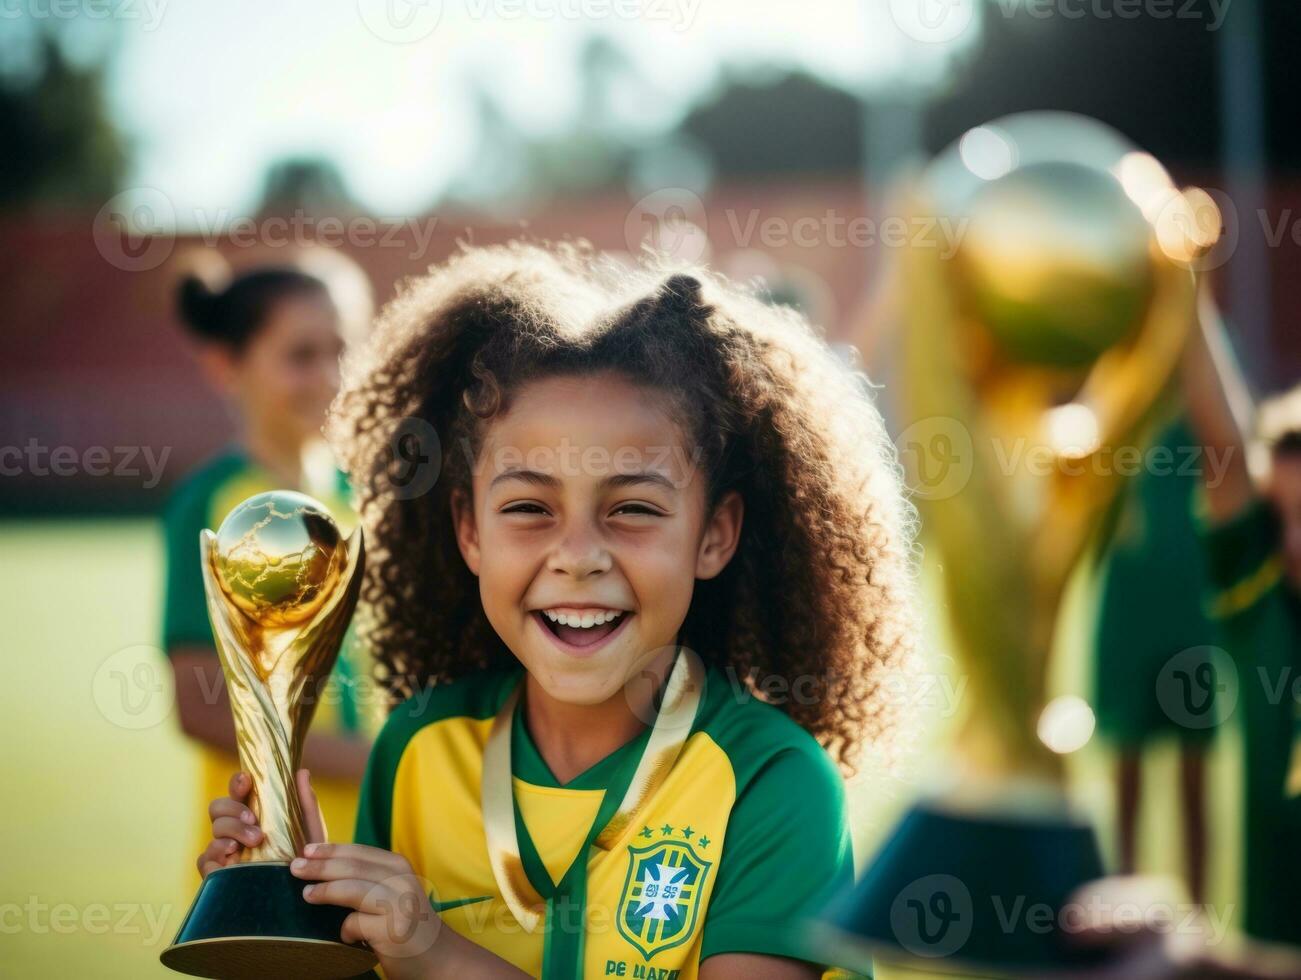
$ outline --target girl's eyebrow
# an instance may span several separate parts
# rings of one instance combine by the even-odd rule
[[[648,484],[659,487],[667,491],[675,491],[679,488],[666,476],[656,471],[640,471],[629,473],[616,473],[602,479],[601,484],[602,488],[619,488],[642,484]],[[513,468],[502,472],[493,478],[489,485],[490,490],[499,483],[511,479],[515,479],[531,484],[551,488],[559,487],[561,481],[556,477],[542,472],[528,469]]]

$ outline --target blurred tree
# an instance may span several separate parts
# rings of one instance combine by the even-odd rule
[[[854,174],[860,169],[863,141],[863,109],[857,96],[802,72],[773,74],[769,72],[754,76],[727,75],[712,95],[689,113],[680,128],[709,154],[718,178],[740,177],[744,178],[802,174]]]
[[[0,206],[12,208],[43,204],[49,205],[100,204],[120,189],[127,164],[127,144],[109,118],[104,99],[105,60],[81,66],[70,60],[60,40],[46,29],[32,39],[23,70],[0,73]]]
[[[360,207],[350,193],[336,164],[329,159],[314,157],[290,157],[275,162],[268,167],[264,180],[257,212],[260,217],[302,214],[315,217],[355,215],[361,211]]]
[[[471,94],[478,119],[479,140],[467,163],[445,194],[451,200],[498,208],[538,205],[555,196],[623,186],[634,161],[638,136],[635,123],[621,109],[651,94],[650,84],[629,61],[622,49],[606,38],[594,35],[585,41],[576,61],[579,100],[567,124],[543,136],[532,136],[504,110],[484,79],[471,80]]]

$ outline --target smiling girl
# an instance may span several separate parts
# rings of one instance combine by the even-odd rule
[[[860,741],[890,727],[881,671],[901,663],[910,648],[911,527],[891,448],[864,385],[794,311],[770,306],[701,270],[664,279],[605,267],[585,251],[518,245],[468,250],[409,286],[386,308],[336,402],[328,431],[356,486],[369,552],[360,622],[396,704],[369,760],[354,843],[312,843],[295,865],[309,901],[352,907],[343,938],[371,944],[386,976],[807,977],[822,969],[801,936],[802,917],[853,876],[841,773]],[[213,808],[213,841],[198,861],[203,874],[239,859],[239,849],[260,839],[241,774]]]

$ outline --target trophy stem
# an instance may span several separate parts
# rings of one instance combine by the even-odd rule
[[[241,768],[251,776],[252,788],[248,803],[264,833],[263,843],[244,850],[242,862],[289,861],[299,854],[306,842],[305,821],[298,796],[295,775],[300,763],[301,749],[289,736],[288,707],[277,694],[264,687],[256,687],[251,690],[231,691],[231,703],[236,722],[236,731],[250,737],[238,739]]]

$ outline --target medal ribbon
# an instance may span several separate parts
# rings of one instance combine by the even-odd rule
[[[523,686],[523,679],[498,710],[485,748],[482,784],[482,806],[490,863],[500,894],[517,921],[530,933],[550,923],[545,936],[542,976],[556,980],[581,977],[585,925],[586,885],[590,863],[603,852],[609,851],[635,819],[637,812],[661,785],[675,763],[693,727],[704,687],[705,667],[696,653],[680,646],[665,686],[661,706],[640,757],[629,752],[612,777],[592,826],[575,859],[558,884],[553,884],[521,815],[513,791],[511,756],[511,730]],[[576,910],[577,923],[567,919]],[[556,922],[557,911],[566,921]]]

